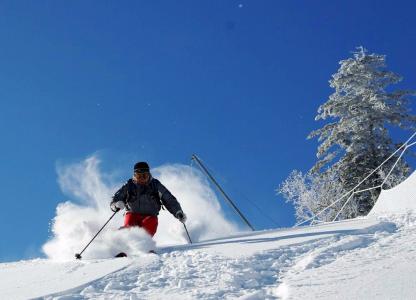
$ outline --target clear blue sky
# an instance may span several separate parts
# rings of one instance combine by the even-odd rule
[[[147,160],[154,166],[166,163],[190,163],[191,154],[196,153],[205,161],[256,227],[262,229],[277,226],[263,217],[244,197],[256,202],[281,226],[291,226],[294,222],[293,209],[275,194],[275,189],[293,169],[307,170],[315,163],[316,141],[306,141],[307,133],[323,124],[313,121],[318,107],[332,91],[327,82],[338,67],[338,61],[348,57],[356,46],[362,45],[371,51],[386,55],[389,69],[402,75],[404,80],[398,87],[416,89],[416,36],[413,1],[234,1],[230,0],[188,1],[0,1],[0,160],[1,201],[0,226],[1,239],[0,260],[11,260],[33,256],[48,237],[48,224],[54,216],[56,205],[68,198],[60,192],[57,182],[56,163],[81,160],[96,152],[100,152],[105,170],[125,170],[125,177],[130,176],[131,164],[138,160]]]

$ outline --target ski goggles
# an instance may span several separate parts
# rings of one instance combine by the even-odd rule
[[[150,177],[150,173],[149,172],[141,173],[135,172],[134,174],[136,178],[141,179],[146,179]]]
[[[151,173],[149,171],[149,169],[145,168],[147,169],[135,169],[134,172],[136,174],[147,174]]]

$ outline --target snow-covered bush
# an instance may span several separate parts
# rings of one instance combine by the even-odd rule
[[[284,182],[279,187],[277,191],[284,196],[287,202],[291,202],[295,206],[296,218],[298,222],[306,220],[316,215],[340,197],[346,193],[336,173],[330,170],[327,172],[318,174],[309,172],[305,174],[295,169]],[[340,210],[347,198],[345,198],[316,216],[316,220],[323,221],[332,221]],[[340,218],[348,218],[355,214],[355,205],[350,205],[340,213]]]

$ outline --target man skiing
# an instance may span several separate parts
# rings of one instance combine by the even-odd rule
[[[160,181],[151,176],[149,165],[145,162],[139,162],[134,165],[134,176],[116,192],[110,205],[111,210],[115,212],[125,208],[124,226],[121,228],[126,228],[134,226],[142,227],[153,237],[157,231],[158,221],[158,215],[162,205],[174,216],[184,224],[187,218],[176,198],[170,192]]]

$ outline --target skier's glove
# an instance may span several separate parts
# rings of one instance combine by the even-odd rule
[[[180,210],[180,212],[179,210],[176,214],[176,217],[180,222],[185,223],[187,219],[187,218],[184,212]]]
[[[110,207],[113,212],[116,212],[124,208],[125,206],[124,202],[122,201],[117,201],[119,202],[114,202],[110,204]]]

